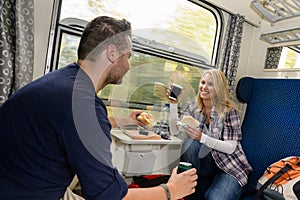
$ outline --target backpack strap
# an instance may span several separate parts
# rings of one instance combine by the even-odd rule
[[[268,186],[269,185],[275,181],[279,178],[280,178],[281,175],[285,173],[290,169],[292,169],[292,166],[288,164],[286,164],[284,168],[281,169],[263,184],[256,193],[256,195],[254,199],[254,200],[258,200],[260,196],[261,196],[263,192]]]

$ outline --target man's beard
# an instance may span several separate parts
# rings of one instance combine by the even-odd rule
[[[116,75],[109,75],[111,76],[107,77],[106,82],[106,84],[113,84],[120,85],[123,81],[123,77],[125,76],[123,76],[119,78],[118,79]]]

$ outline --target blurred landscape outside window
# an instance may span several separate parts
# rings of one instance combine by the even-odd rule
[[[195,96],[198,91],[198,85],[202,72],[207,68],[214,67],[215,62],[215,56],[219,40],[217,36],[220,35],[220,25],[215,12],[191,1],[181,0],[155,0],[151,1],[139,0],[118,0],[114,1],[96,0],[62,0],[62,4],[60,16],[60,22],[69,18],[79,19],[88,21],[97,16],[104,15],[127,19],[132,23],[133,35],[133,51],[130,60],[131,68],[125,76],[121,85],[110,85],[99,92],[99,96],[105,100],[110,115],[125,115],[132,109],[150,109],[153,115],[159,118],[160,111],[161,107],[167,102],[166,94],[166,88],[172,83],[176,83],[183,86],[183,91],[180,100],[180,106]],[[77,57],[77,47],[79,43],[80,36],[68,31],[61,34],[59,47],[58,64],[57,68],[61,68],[72,62],[76,61]],[[79,8],[81,12],[73,12]]]

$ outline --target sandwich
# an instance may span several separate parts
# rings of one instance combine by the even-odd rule
[[[151,127],[152,127],[155,121],[152,115],[146,112],[142,112],[142,114],[141,112],[137,118],[137,120],[138,120],[145,124],[146,126]]]
[[[197,127],[200,123],[199,121],[191,116],[187,115],[184,115],[181,121],[180,121],[182,125],[188,125],[192,127]]]

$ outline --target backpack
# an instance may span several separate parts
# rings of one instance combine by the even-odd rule
[[[163,183],[167,183],[170,177],[170,175],[162,174],[152,174],[152,175],[134,176],[133,176],[131,185],[130,183],[129,186],[129,188],[145,188],[157,186]],[[184,198],[182,198],[178,200],[184,200]]]
[[[256,188],[257,190],[255,200],[259,199],[259,198],[267,200],[300,200],[300,157],[295,156],[291,156],[280,160],[270,165],[265,171],[262,177],[258,181]]]
[[[170,177],[170,175],[160,174],[155,174],[151,175],[135,176],[133,176],[132,181],[132,182],[129,186],[129,188],[144,188],[157,186],[163,183],[167,183]]]

